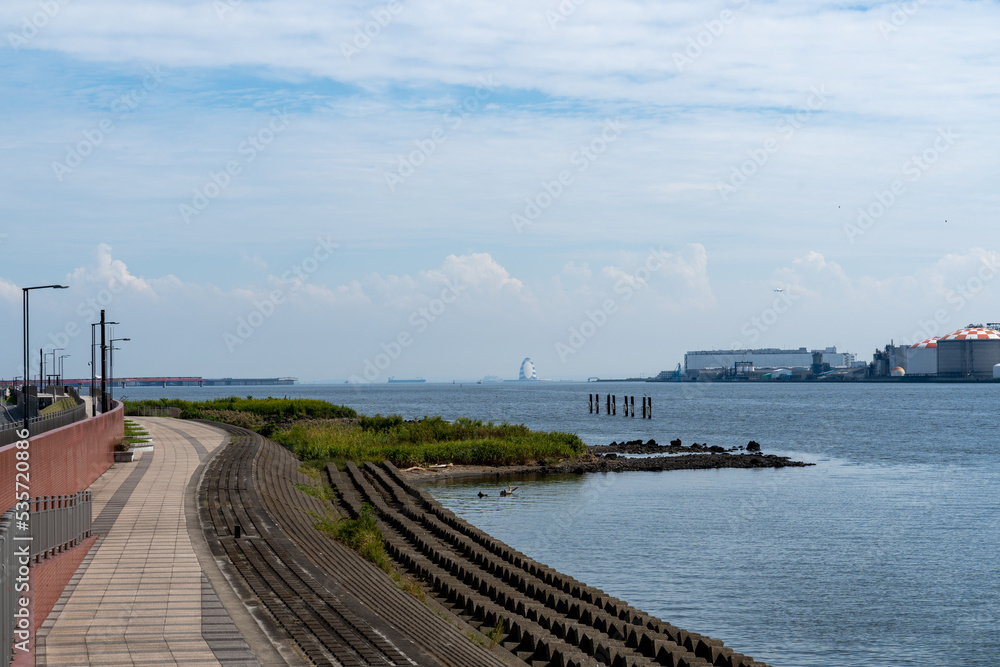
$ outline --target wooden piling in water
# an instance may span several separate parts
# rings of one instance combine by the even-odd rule
[[[611,399],[611,403],[612,413],[611,411],[612,416],[616,415],[616,396],[612,394]]]
[[[630,402],[631,404],[631,408],[630,413],[631,411],[631,416],[633,419],[635,415],[634,402],[634,395],[633,395]]]
[[[648,396],[648,419],[652,419],[652,398]]]
[[[593,394],[588,394],[588,397],[589,411],[592,415],[594,411],[593,406]]]
[[[606,414],[611,414],[611,409],[610,394],[606,396]]]
[[[644,420],[646,417],[646,396],[642,397],[642,411],[641,416]]]

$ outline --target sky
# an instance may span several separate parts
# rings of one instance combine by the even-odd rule
[[[120,343],[114,359],[116,376],[296,377],[303,381],[383,382],[390,377],[444,381],[516,376],[522,359],[529,356],[544,379],[645,376],[676,367],[688,349],[835,347],[869,361],[875,348],[999,320],[1000,229],[997,225],[1000,121],[1000,4],[992,2],[849,3],[781,1],[668,2],[573,0],[505,3],[281,0],[4,0],[0,19],[0,378],[22,374],[22,287],[62,283],[70,289],[30,292],[30,348],[63,355],[66,376],[89,377],[90,327],[103,307]]]

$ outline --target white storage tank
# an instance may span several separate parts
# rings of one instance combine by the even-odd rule
[[[970,325],[970,326],[942,337],[937,342],[937,363],[939,375],[950,377],[967,377],[981,379],[992,379],[994,366],[1000,363],[1000,332],[992,329]]]
[[[1000,363],[997,364],[993,366],[993,378],[996,379],[1000,379]]]
[[[937,338],[932,337],[910,346],[905,357],[906,364],[905,365],[906,373],[910,375],[933,375],[937,373]]]

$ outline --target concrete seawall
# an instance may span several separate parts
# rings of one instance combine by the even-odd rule
[[[314,527],[319,518],[336,515],[332,506],[300,490],[316,482],[300,471],[301,465],[288,450],[248,430],[212,423],[230,433],[233,441],[208,464],[200,484],[198,502],[204,532],[217,562],[225,564],[225,574],[258,623],[289,664],[354,665],[408,664],[456,667],[503,667],[504,661],[469,639],[464,623],[446,621],[434,608],[401,591],[384,572]]]
[[[364,502],[376,507],[392,557],[428,584],[434,594],[457,615],[486,632],[502,624],[507,637],[500,644],[529,665],[642,665],[756,667],[764,665],[725,647],[722,642],[676,628],[596,589],[532,560],[454,515],[422,490],[408,483],[394,466],[386,462],[379,467],[369,463],[362,470],[350,463],[344,473],[329,466],[328,475],[339,492],[338,502],[354,515]]]
[[[299,655],[303,663],[452,665],[456,667],[515,665],[574,667],[578,666],[765,667],[714,639],[682,630],[531,559],[455,516],[422,490],[408,483],[392,464],[326,468],[329,483],[339,492],[331,504],[300,490],[316,482],[300,471],[300,463],[286,449],[245,429],[226,427],[234,440],[206,469],[199,494],[202,523],[217,560],[230,563],[228,577],[273,642],[289,657]],[[401,591],[387,575],[313,526],[321,516],[359,516],[365,504],[374,506],[387,549],[398,565],[419,581],[429,596],[424,603]]]

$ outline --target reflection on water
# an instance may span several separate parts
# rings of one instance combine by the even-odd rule
[[[880,467],[830,463],[807,469],[687,471],[655,473],[616,473],[477,481],[466,479],[428,483],[428,490],[457,514],[522,552],[685,629],[722,639],[735,649],[775,665],[995,665],[1000,604],[997,553],[1000,480],[996,474],[971,487],[964,469],[920,466]],[[509,483],[520,487],[511,498],[498,497],[498,491]]]

